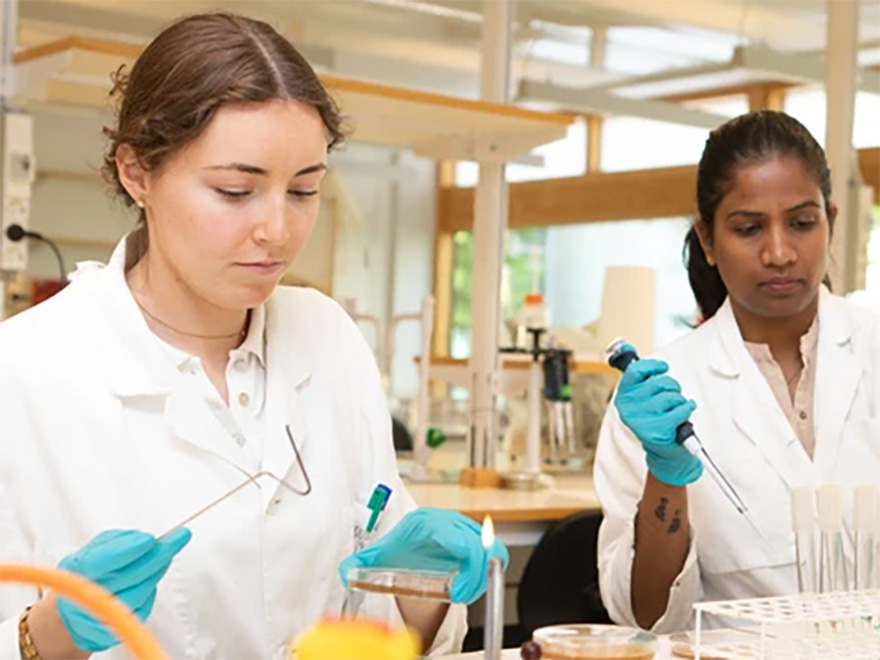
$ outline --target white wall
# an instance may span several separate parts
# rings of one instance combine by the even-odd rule
[[[100,128],[112,119],[108,113],[72,108],[38,106],[31,109],[34,120],[34,145],[38,176],[33,188],[30,223],[31,229],[51,237],[76,238],[115,242],[131,227],[135,216],[114,199],[111,189],[98,176],[105,143]],[[59,274],[54,254],[45,246],[31,240],[29,255],[28,275],[39,278],[57,278]],[[104,247],[73,247],[62,242],[59,246],[69,271],[73,270],[76,262],[90,259],[107,260],[112,249]],[[72,181],[40,176],[41,173],[60,171],[91,175],[94,179],[88,182]]]

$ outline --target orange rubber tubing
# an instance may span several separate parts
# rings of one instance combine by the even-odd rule
[[[157,642],[138,618],[109,592],[98,585],[76,574],[52,568],[18,564],[0,564],[0,582],[21,583],[47,587],[76,602],[113,629],[116,634],[129,648],[136,657],[142,660],[166,660],[167,656]]]

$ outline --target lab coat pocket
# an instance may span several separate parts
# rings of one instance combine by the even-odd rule
[[[847,421],[844,425],[835,468],[835,474],[826,481],[830,483],[849,484],[855,485],[862,484],[872,484],[880,487],[880,472],[878,468],[880,464],[880,417],[872,417],[866,419]]]
[[[699,482],[693,493],[690,516],[694,527],[701,572],[709,574],[720,574],[741,571],[750,572],[761,569],[795,564],[793,538],[791,534],[789,489],[783,481],[767,467],[762,458],[756,457],[725,467],[740,495],[749,506],[747,514],[740,514],[714,483],[704,478]]]

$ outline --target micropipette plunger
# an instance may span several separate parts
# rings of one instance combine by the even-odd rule
[[[735,490],[708,454],[695,432],[693,426],[689,421],[685,421],[676,430],[676,442],[681,445],[691,454],[698,459],[728,499],[753,528],[763,537],[763,535],[747,516],[748,509]],[[619,338],[610,343],[606,349],[609,364],[623,373],[631,363],[640,358],[634,349],[624,348],[626,344],[625,339]]]

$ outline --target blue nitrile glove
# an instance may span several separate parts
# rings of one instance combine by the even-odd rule
[[[390,532],[365,549],[346,558],[340,565],[339,570],[344,585],[348,586],[347,577],[349,570],[354,567],[383,567],[443,571],[457,571],[451,590],[450,598],[452,602],[471,604],[483,594],[487,587],[487,565],[490,555],[501,558],[505,569],[510,559],[506,547],[496,539],[488,552],[484,549],[481,542],[481,528],[477,523],[457,512],[432,508],[419,508],[409,513],[392,528]]]
[[[678,382],[666,373],[669,368],[667,362],[651,359],[642,359],[631,363],[622,375],[615,400],[615,405],[623,422],[639,439],[645,451],[648,469],[659,480],[672,486],[683,486],[694,482],[702,475],[703,465],[682,446],[676,443],[676,428],[689,419],[697,405],[683,396]]]
[[[192,532],[182,527],[160,540],[149,534],[134,530],[109,530],[101,533],[79,550],[61,560],[58,568],[78,574],[96,583],[113,594],[144,622],[150,614],[156,597],[158,583],[168,569],[173,558],[190,540]],[[93,652],[102,651],[117,645],[119,641],[107,626],[69,600],[59,596],[56,600],[59,615],[74,644],[81,650]]]

